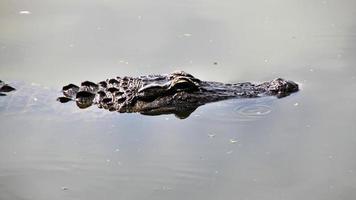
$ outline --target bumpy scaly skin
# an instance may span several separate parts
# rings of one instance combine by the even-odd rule
[[[202,81],[187,73],[182,71],[177,71],[167,75],[151,75],[134,78],[130,77],[119,77],[96,83],[86,81],[82,83],[80,87],[72,84],[63,87],[63,91],[64,97],[59,97],[58,100],[63,103],[73,100],[75,100],[79,108],[86,108],[94,104],[101,108],[111,111],[126,112],[139,112],[143,114],[153,115],[173,113],[180,118],[185,118],[198,107],[209,102],[214,102],[231,98],[250,98],[266,96],[276,96],[279,98],[287,96],[292,93],[298,91],[298,86],[296,83],[279,78],[271,81],[259,84],[255,84],[248,82],[232,84],[227,84],[216,82]]]

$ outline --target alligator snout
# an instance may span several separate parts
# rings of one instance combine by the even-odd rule
[[[280,98],[290,95],[290,94],[298,91],[299,89],[299,88],[298,84],[292,81],[286,80],[281,78],[277,78],[277,79],[272,80],[269,85],[268,90],[272,95],[276,95],[279,99]]]

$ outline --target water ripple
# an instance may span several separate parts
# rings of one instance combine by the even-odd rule
[[[270,106],[272,103],[272,99],[266,98],[268,99],[257,99],[259,100],[244,99],[232,100],[220,102],[213,104],[205,106],[202,110],[200,114],[202,118],[216,121],[216,120],[224,122],[247,122],[259,120],[268,116],[272,111],[272,107]]]

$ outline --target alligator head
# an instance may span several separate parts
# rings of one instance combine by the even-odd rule
[[[186,118],[198,107],[207,103],[233,98],[249,98],[267,96],[275,96],[279,98],[287,96],[292,93],[298,91],[298,84],[280,78],[259,84],[254,84],[249,82],[230,84],[226,84],[218,82],[202,81],[183,71],[178,71],[165,75],[152,75],[137,77],[118,77],[95,83],[88,81],[82,82],[80,86],[70,84],[63,87],[62,91],[64,96],[57,98],[62,104],[74,100],[79,108],[86,108],[92,105],[96,105],[100,108],[106,109],[110,111],[117,111],[122,113],[129,112],[137,112],[147,115],[174,114],[179,118]]]

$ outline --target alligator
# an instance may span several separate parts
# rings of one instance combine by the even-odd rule
[[[128,113],[137,112],[146,115],[174,114],[179,118],[183,119],[189,116],[195,109],[204,104],[234,98],[253,98],[267,96],[275,96],[279,98],[285,97],[299,90],[297,83],[280,78],[275,79],[271,81],[260,83],[245,82],[232,84],[209,81],[202,81],[190,74],[183,71],[177,71],[164,75],[152,75],[136,77],[118,77],[109,79],[96,83],[89,81],[82,82],[80,86],[73,84],[64,85],[62,89],[63,96],[56,99],[63,104],[71,101],[75,101],[77,106],[82,109],[87,108],[92,105],[111,111],[117,111],[121,113]]]

